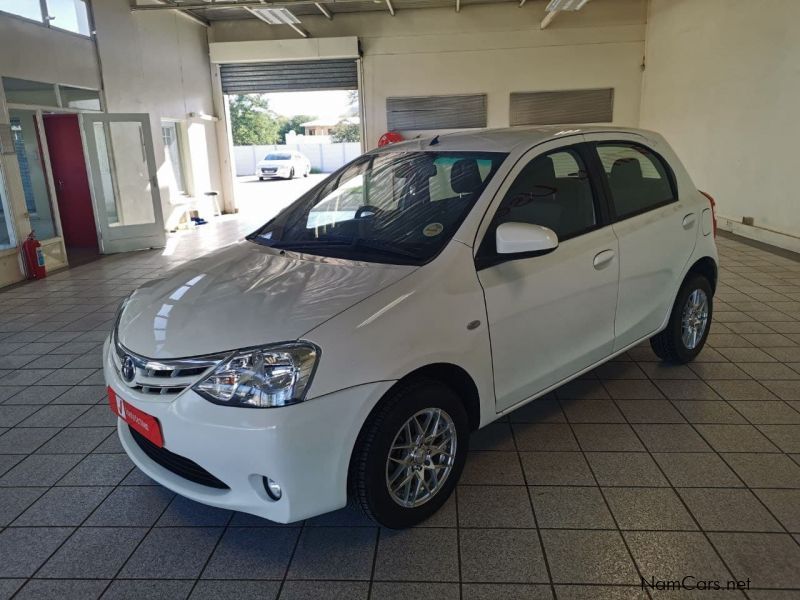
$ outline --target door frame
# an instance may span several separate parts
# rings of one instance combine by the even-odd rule
[[[97,228],[99,250],[103,254],[164,247],[166,239],[160,193],[150,119],[149,113],[82,113],[78,117],[93,206]],[[118,231],[125,231],[125,235],[114,236],[115,229],[109,226],[99,173],[93,167],[97,158],[97,145],[94,136],[87,135],[87,128],[98,122],[103,124],[107,139],[111,139],[109,135],[109,124],[116,122],[138,122],[141,127],[141,138],[144,154],[144,158],[149,170],[149,178],[155,222],[121,226]],[[116,200],[120,198],[116,173],[116,163],[111,166],[113,188]],[[113,151],[113,143],[107,150]]]

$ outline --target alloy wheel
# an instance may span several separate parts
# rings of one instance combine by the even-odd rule
[[[687,349],[692,350],[698,346],[704,335],[708,324],[709,305],[706,293],[700,289],[694,289],[689,295],[683,309],[681,323],[681,338],[682,342]]]
[[[407,508],[413,508],[424,504],[440,491],[451,472],[455,461],[457,442],[457,433],[453,418],[445,411],[438,408],[427,408],[418,412],[408,419],[399,429],[390,448],[386,464],[386,484],[390,495],[397,504]]]

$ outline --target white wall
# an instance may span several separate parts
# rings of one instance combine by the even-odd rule
[[[105,0],[93,3],[98,47],[101,56],[108,112],[146,112],[150,114],[161,195],[165,216],[171,211],[170,200],[176,193],[171,166],[165,154],[161,136],[161,119],[183,121],[183,142],[188,145],[191,163],[187,165],[187,182],[195,196],[201,197],[206,191],[219,190],[220,179],[215,126],[213,122],[189,118],[190,113],[214,115],[211,87],[211,75],[205,28],[174,11],[138,12],[131,14],[127,0]]]
[[[682,159],[698,187],[715,196],[720,214],[738,222],[744,216],[754,217],[756,226],[800,237],[800,194],[792,183],[798,167],[797,141],[800,136],[800,67],[800,3],[796,0],[772,0],[763,3],[750,0],[651,0],[648,16],[645,71],[642,95],[641,126],[662,132]],[[737,232],[759,238],[761,233],[743,228]]]
[[[337,14],[331,22],[320,16],[303,16],[303,24],[314,37],[358,36],[363,52],[363,88],[365,116],[366,147],[374,147],[386,128],[385,100],[389,96],[473,93],[488,93],[488,127],[508,126],[509,96],[510,92],[601,87],[615,87],[614,122],[632,126],[638,123],[641,86],[641,64],[644,51],[645,0],[604,0],[589,3],[580,13],[560,15],[544,32],[538,27],[544,15],[544,2],[530,1],[522,8],[511,2],[490,5],[464,6],[459,14],[452,9],[397,10],[395,18],[385,11]],[[211,41],[221,42],[298,37],[290,29],[254,21],[216,22],[211,29]]]

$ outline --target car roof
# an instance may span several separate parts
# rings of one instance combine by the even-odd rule
[[[489,129],[466,132],[445,133],[438,135],[428,135],[382,147],[377,151],[410,151],[414,150],[449,151],[461,151],[510,152],[521,147],[527,148],[543,142],[573,135],[596,133],[623,133],[639,135],[647,139],[653,135],[646,130],[613,126],[559,125],[552,126],[517,127]],[[434,138],[437,142],[432,145]]]

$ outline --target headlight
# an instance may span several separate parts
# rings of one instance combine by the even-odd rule
[[[240,350],[219,364],[214,371],[193,386],[193,390],[211,402],[223,405],[256,408],[267,408],[285,406],[303,401],[315,369],[320,352],[315,345],[305,342],[297,342]]]

